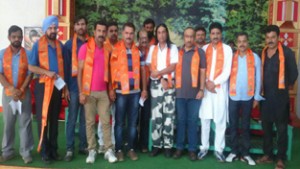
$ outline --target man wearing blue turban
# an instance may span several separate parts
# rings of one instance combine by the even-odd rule
[[[44,19],[42,29],[44,34],[33,46],[32,50],[32,54],[29,60],[29,70],[34,73],[38,75],[39,79],[37,83],[35,88],[36,108],[36,113],[38,124],[38,132],[40,139],[38,147],[38,151],[40,152],[43,161],[47,164],[52,160],[56,161],[61,159],[57,152],[58,146],[57,142],[58,130],[58,121],[59,113],[61,108],[61,104],[62,92],[64,91],[67,98],[69,97],[67,89],[59,89],[54,86],[54,82],[59,78],[64,78],[62,50],[62,45],[60,41],[56,39],[57,35],[58,22],[58,18],[55,16],[49,16]]]

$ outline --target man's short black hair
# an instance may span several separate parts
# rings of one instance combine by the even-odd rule
[[[116,26],[118,29],[118,23],[114,21],[111,22],[110,21],[107,25],[107,29],[108,28],[112,26]]]
[[[153,19],[149,18],[147,18],[143,23],[143,27],[145,27],[145,25],[150,24],[154,25],[152,26],[155,27],[155,23]]]
[[[245,32],[240,32],[236,34],[236,39],[240,36],[246,36],[246,37],[248,41],[248,34]]]
[[[94,30],[96,30],[97,26],[97,25],[101,25],[106,27],[107,30],[107,23],[105,21],[101,20],[99,21],[97,21],[94,25]]]
[[[134,32],[135,31],[135,27],[133,23],[132,22],[128,22],[124,24],[122,29],[125,30],[125,27],[129,27],[133,28]]]
[[[19,26],[13,25],[9,28],[8,32],[8,36],[10,36],[12,33],[20,31],[23,36],[23,31],[22,30]]]
[[[211,23],[211,25],[209,27],[209,31],[211,34],[211,30],[216,28],[217,29],[218,29],[222,32],[223,29],[221,24],[217,22],[215,22]]]
[[[206,36],[206,29],[205,28],[201,26],[197,26],[195,29],[195,32],[202,31],[205,33]]]
[[[82,18],[84,20],[86,25],[88,24],[88,21],[86,17],[84,16],[76,16],[74,20],[74,24],[75,24],[81,20]]]
[[[275,32],[277,35],[278,37],[280,33],[280,30],[278,26],[276,25],[268,25],[266,28],[265,33]]]

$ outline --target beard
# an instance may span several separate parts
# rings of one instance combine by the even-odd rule
[[[22,47],[21,46],[21,42],[19,41],[14,41],[16,42],[12,42],[11,45],[16,48]]]
[[[154,37],[154,33],[152,32],[147,32],[148,38],[150,40]]]
[[[49,35],[47,35],[47,38],[51,40],[56,40],[57,34],[56,33],[52,33]]]

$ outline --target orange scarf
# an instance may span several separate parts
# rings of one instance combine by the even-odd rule
[[[126,49],[124,41],[119,41],[115,46],[114,50],[113,51],[111,59],[112,73],[112,81],[114,85],[116,82],[120,82],[121,86],[122,94],[128,94],[130,89],[129,84],[128,64],[127,55]],[[131,48],[132,58],[134,85],[134,89],[136,90],[140,89],[140,53],[138,48],[133,43]]]
[[[75,33],[73,37],[72,44],[72,77],[76,77],[78,74],[78,64],[77,49],[77,34]],[[90,36],[86,35],[85,38],[88,39],[88,37]]]
[[[18,71],[18,82],[16,88],[20,89],[20,88],[25,80],[27,75],[26,75],[28,71],[28,62],[26,52],[24,48],[22,46],[20,50],[20,55]],[[13,85],[13,81],[12,62],[13,54],[10,46],[5,50],[3,58],[3,67],[4,75],[8,82],[12,85]],[[12,95],[11,91],[7,88],[5,90],[5,94],[8,96],[12,96]],[[22,97],[24,96],[24,92],[22,96]]]
[[[250,50],[252,49],[248,49],[247,52],[246,61],[247,59],[247,68],[248,76],[247,74],[248,80],[248,96],[252,96],[254,95],[255,81],[255,59],[252,51]],[[236,84],[238,68],[238,50],[233,57],[232,67],[230,77],[230,96],[236,96]]]
[[[285,87],[285,61],[283,49],[282,45],[279,41],[278,44],[279,60],[279,70],[278,87],[280,89],[284,89]],[[263,79],[264,72],[263,70],[265,61],[267,46],[263,49],[262,54],[262,70],[261,68],[262,72],[262,81]]]
[[[158,50],[158,46],[157,44],[154,48],[152,55],[151,66],[151,70],[153,71],[157,70],[157,58]],[[172,64],[169,63],[171,62],[170,59],[171,61],[170,56],[170,48],[168,48],[167,51],[166,63],[166,67],[168,67]],[[168,87],[170,87],[171,89],[172,85],[172,77],[170,72],[168,75]]]
[[[48,110],[50,103],[54,86],[54,83],[55,79],[47,77],[48,76],[42,76],[44,77],[40,77],[39,83],[45,83],[44,92],[43,104],[42,109],[42,116],[41,129],[41,133],[38,147],[38,151],[39,153],[41,149],[41,145],[43,140],[44,130],[47,125],[47,122]],[[39,47],[38,51],[40,67],[44,69],[49,70],[49,63],[48,42],[46,37],[45,35],[40,38],[40,39],[38,43]],[[59,73],[58,73],[61,78],[64,78],[64,72],[62,52],[60,44],[58,40],[55,40],[56,51],[58,64]]]
[[[191,71],[192,83],[192,87],[196,88],[198,85],[199,66],[200,62],[200,57],[198,52],[198,48],[196,46],[194,49],[194,53],[192,57],[191,66]],[[184,49],[181,49],[179,53],[179,60],[176,66],[176,88],[181,88],[182,80],[182,66],[184,53]]]
[[[153,36],[149,43],[149,46],[154,45],[155,45],[156,41],[154,37]]]
[[[82,85],[82,90],[83,94],[89,95],[90,93],[91,84],[92,80],[93,70],[94,56],[96,44],[94,38],[92,37],[88,39],[87,46],[87,52],[84,64],[83,73]],[[103,46],[104,50],[104,60],[105,64],[104,71],[104,81],[107,82],[108,82],[108,73],[109,69],[108,65],[110,53],[111,51],[107,45],[105,45]]]
[[[214,75],[214,79],[215,79],[222,73],[224,61],[224,55],[223,46],[221,42],[220,41],[217,45],[216,49],[217,51],[216,57],[216,62]],[[209,80],[210,76],[212,63],[213,52],[213,49],[212,44],[209,44],[206,50],[206,55],[207,67],[206,76]],[[217,87],[220,87],[220,85],[217,85]]]

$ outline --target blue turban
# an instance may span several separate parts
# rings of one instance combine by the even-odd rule
[[[58,27],[58,18],[55,16],[49,16],[45,18],[43,22],[42,30],[45,34],[47,30],[52,24],[55,24],[56,27]]]

